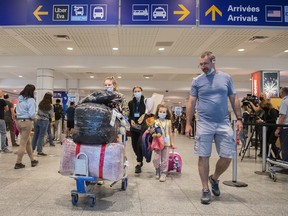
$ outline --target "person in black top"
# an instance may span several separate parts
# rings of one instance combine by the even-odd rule
[[[13,151],[8,150],[6,143],[6,126],[4,118],[4,111],[7,111],[8,109],[8,108],[7,104],[3,98],[3,93],[0,89],[0,126],[1,142],[1,150],[5,153],[10,153]]]
[[[59,126],[60,124],[58,123],[62,122],[63,109],[62,105],[60,104],[61,100],[60,99],[56,99],[56,104],[53,105],[54,109],[54,115],[55,119],[53,131],[54,137],[54,141],[56,141],[60,142],[61,135],[59,133]]]
[[[262,118],[257,121],[261,123],[261,122],[271,124],[276,124],[279,113],[278,110],[275,109],[271,103],[271,102],[266,101],[261,104],[261,108],[263,109],[264,113]],[[268,126],[266,136],[266,153],[268,153],[268,148],[271,143],[271,150],[272,150],[274,154],[276,159],[280,159],[279,150],[275,145],[277,138],[275,135],[276,127],[277,129],[276,125],[272,126]],[[260,145],[260,155],[258,156],[262,156],[262,145]]]
[[[74,120],[75,108],[75,104],[74,102],[70,102],[70,106],[68,108],[66,112],[67,118],[67,126],[66,137],[72,137],[74,126]]]
[[[13,103],[9,101],[9,95],[7,94],[4,95],[4,101],[5,99],[7,106],[8,104],[8,109],[5,113],[5,120],[7,131],[10,131],[10,136],[12,144],[12,146],[19,146],[16,142],[15,134],[14,129],[15,118],[14,105]],[[6,136],[6,143],[8,146],[8,140]]]
[[[140,137],[141,133],[141,124],[144,122],[138,122],[139,118],[146,113],[145,112],[146,107],[144,101],[144,97],[142,94],[142,88],[136,85],[133,89],[134,98],[128,103],[129,111],[129,122],[131,126],[130,129],[131,135],[131,139],[133,150],[137,158],[137,164],[135,168],[135,173],[141,173],[141,168],[143,165],[143,159],[142,150],[141,146],[138,141]]]

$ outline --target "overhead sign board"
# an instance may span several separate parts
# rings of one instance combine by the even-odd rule
[[[196,25],[196,0],[145,0],[147,1],[139,0],[126,0],[121,2],[121,17],[120,21],[121,25],[140,25],[173,26],[175,25],[180,26],[187,26]]]
[[[206,0],[204,1],[199,1],[199,26],[219,26],[224,27],[243,26],[276,27],[283,27],[288,26],[288,1],[278,0],[263,0],[259,1],[251,0],[243,0],[239,1],[231,0]]]
[[[1,0],[0,7],[0,24],[1,26],[42,25],[118,25],[119,9],[119,0],[45,0]]]

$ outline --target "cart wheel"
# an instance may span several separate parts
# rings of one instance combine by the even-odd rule
[[[95,203],[96,203],[95,198],[96,197],[90,197],[89,200],[90,207],[94,207]]]
[[[128,185],[128,179],[126,176],[126,178],[122,180],[121,189],[122,190],[126,190]]]
[[[72,194],[71,197],[72,204],[75,206],[77,204],[78,200],[78,194]]]

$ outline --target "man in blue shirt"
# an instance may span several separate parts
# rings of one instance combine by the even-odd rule
[[[279,115],[278,124],[283,124],[288,125],[288,87],[282,87],[280,91],[280,95],[282,99],[279,110]],[[288,127],[277,127],[276,131],[275,132],[275,136],[280,136],[281,149],[282,153],[282,160],[284,161],[288,161]]]
[[[229,117],[227,97],[229,98],[234,112],[237,118],[236,126],[237,134],[243,129],[240,102],[236,94],[230,75],[215,69],[216,60],[214,54],[209,51],[205,51],[200,57],[200,66],[203,73],[193,80],[189,98],[187,104],[187,119],[185,132],[187,137],[192,132],[191,123],[192,117],[195,111],[196,103],[197,102],[198,117],[194,148],[195,152],[199,157],[198,164],[198,168],[202,185],[202,191],[201,204],[209,204],[211,200],[211,195],[208,184],[208,180],[211,183],[212,191],[215,196],[220,196],[219,183],[218,179],[228,168],[235,150],[235,141],[233,138],[233,131],[230,126]],[[213,175],[209,175],[209,159],[211,155],[213,139],[215,142],[217,152],[220,157],[218,161]]]

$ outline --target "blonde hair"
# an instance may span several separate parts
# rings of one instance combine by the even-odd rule
[[[108,80],[112,81],[112,83],[114,87],[114,89],[113,90],[118,92],[119,90],[119,88],[116,80],[114,76],[110,76],[112,77],[106,77],[104,83],[107,79]]]
[[[263,101],[263,103],[261,103],[261,107],[264,108],[272,109],[273,107],[272,103],[268,101]]]

